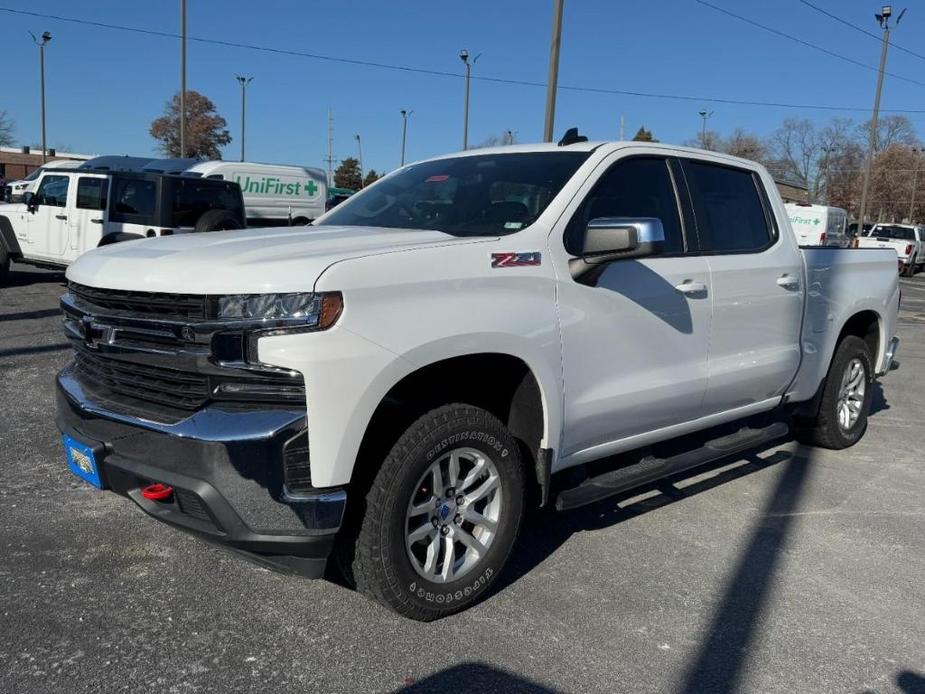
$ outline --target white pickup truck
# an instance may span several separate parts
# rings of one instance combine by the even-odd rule
[[[875,248],[894,249],[897,255],[899,272],[909,277],[914,276],[915,272],[925,267],[925,227],[907,224],[879,223],[858,238],[858,245],[862,248]]]
[[[235,231],[130,241],[88,252],[69,268],[62,308],[76,357],[57,377],[58,419],[70,470],[96,486],[127,496],[153,517],[265,561],[319,578],[330,556],[359,590],[404,615],[425,621],[464,609],[488,594],[508,560],[528,504],[570,509],[788,435],[832,449],[853,445],[865,432],[873,382],[893,365],[899,294],[894,251],[798,247],[773,180],[760,164],[720,154],[650,143],[591,143],[572,135],[560,143],[475,150],[406,166],[353,197],[308,227]]]

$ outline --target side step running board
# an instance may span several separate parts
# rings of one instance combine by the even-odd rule
[[[560,511],[569,510],[612,496],[657,480],[722,458],[786,436],[789,432],[789,426],[783,422],[776,422],[762,428],[745,427],[734,433],[708,441],[701,447],[666,458],[646,457],[634,464],[604,473],[587,479],[575,487],[561,491],[556,497],[555,508]]]

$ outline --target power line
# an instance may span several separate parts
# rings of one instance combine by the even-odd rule
[[[873,32],[869,31],[846,20],[806,0],[798,0],[803,4],[820,13],[840,23],[866,35],[880,42],[883,37]],[[890,45],[899,50],[919,58],[925,60],[925,55],[918,53],[893,42]]]
[[[558,88],[566,91],[694,102],[809,110],[848,112],[868,112],[866,108],[813,104],[795,104],[791,103],[658,93],[560,84]],[[462,78],[463,73],[333,56],[281,48],[187,35],[186,40],[204,44],[243,49],[366,67],[371,67],[439,77]],[[106,29],[122,31],[172,39],[180,38],[178,34],[162,31],[10,8],[0,6],[0,12],[41,18]],[[471,79],[492,83],[545,88],[547,83],[532,81],[494,77],[483,75],[473,75]],[[908,114],[925,114],[925,109],[882,109],[886,112]]]
[[[833,51],[826,49],[804,40],[725,9],[704,0],[695,0],[697,3],[746,23],[814,50],[852,64],[875,72],[879,72],[878,68]],[[920,86],[925,87],[925,83],[900,75],[884,71],[885,75]]]

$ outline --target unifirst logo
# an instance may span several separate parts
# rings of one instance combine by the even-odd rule
[[[252,177],[248,175],[235,175],[235,180],[240,186],[243,194],[275,195],[299,197],[304,194],[311,198],[318,195],[319,189],[316,183],[310,179],[307,183],[295,182],[288,182],[272,176],[262,177]]]

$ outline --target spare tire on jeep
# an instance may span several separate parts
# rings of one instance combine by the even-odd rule
[[[213,209],[202,214],[196,223],[194,228],[195,232],[206,232],[241,229],[242,227],[239,219],[229,211],[221,209]]]

